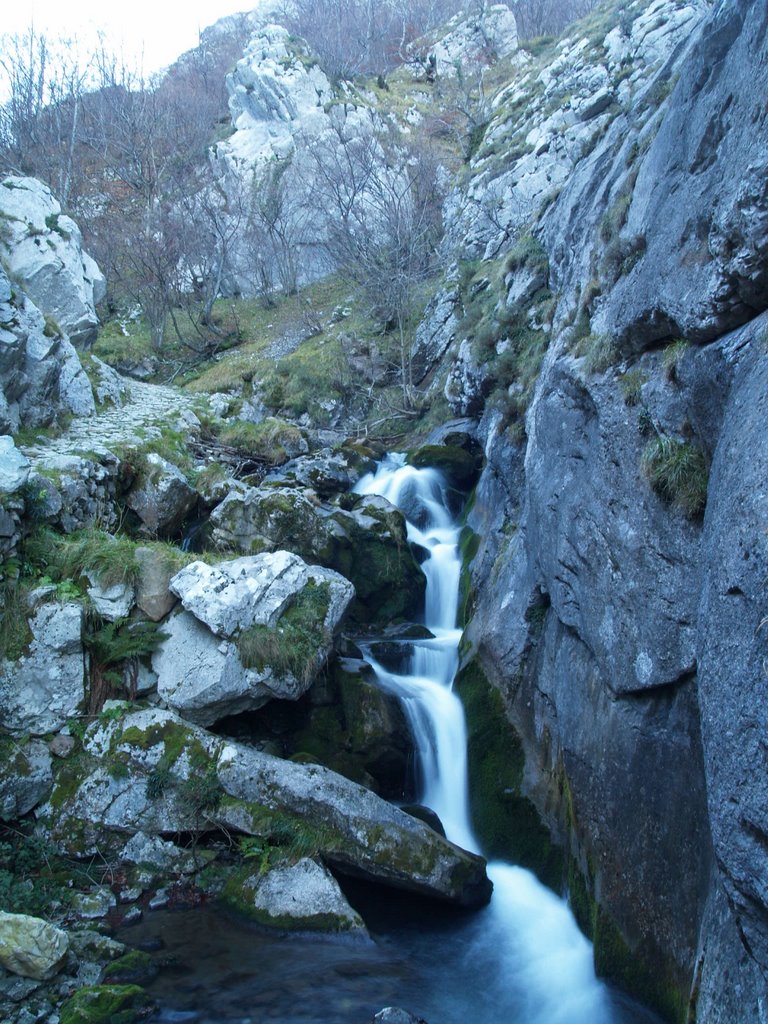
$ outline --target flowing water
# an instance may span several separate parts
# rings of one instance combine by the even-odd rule
[[[282,1024],[366,1024],[383,1006],[400,1004],[434,1024],[639,1024],[658,1019],[595,979],[591,946],[578,929],[567,905],[522,868],[498,862],[488,865],[495,889],[489,906],[478,912],[462,912],[420,898],[347,881],[342,883],[351,902],[363,914],[374,942],[344,942],[265,933],[208,906],[187,914],[157,912],[123,935],[127,942],[160,941],[174,965],[163,971],[151,990],[160,1007],[157,1019],[165,1024],[278,1021]],[[450,839],[466,849],[481,852],[472,831],[468,797],[465,723],[462,705],[452,691],[461,632],[456,627],[460,567],[457,524],[450,512],[445,485],[439,472],[405,466],[403,457],[392,456],[358,485],[358,492],[383,495],[406,514],[409,539],[427,552],[423,567],[427,579],[425,624],[434,638],[409,642],[407,671],[392,672],[368,655],[380,685],[400,698],[412,729],[418,756],[420,801],[437,812]]]
[[[436,639],[414,643],[407,672],[393,673],[367,655],[382,688],[400,697],[413,733],[419,767],[420,801],[438,813],[449,839],[468,850],[482,853],[472,831],[469,811],[466,754],[466,732],[462,705],[452,688],[458,664],[458,649],[461,633],[456,627],[460,569],[459,527],[449,511],[446,489],[440,473],[433,469],[419,469],[406,465],[403,456],[390,456],[372,473],[362,479],[356,489],[360,494],[381,494],[405,513],[409,540],[428,552],[422,567],[427,579],[424,623]],[[591,945],[580,932],[566,903],[540,884],[529,871],[496,861],[487,869],[495,887],[491,905],[480,916],[464,954],[468,962],[483,966],[483,981],[473,987],[474,1020],[538,1024],[608,1024],[619,1019],[608,990],[594,976]]]

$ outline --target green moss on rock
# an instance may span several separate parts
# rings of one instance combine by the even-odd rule
[[[60,1015],[60,1024],[131,1024],[138,1019],[139,1011],[148,1004],[146,994],[141,987],[134,985],[100,985],[86,987],[79,990],[62,1005]]]
[[[140,985],[150,981],[158,974],[158,969],[151,956],[143,951],[134,949],[110,963],[104,970],[102,976],[102,983],[125,985]]]
[[[407,462],[418,468],[434,468],[443,473],[451,486],[466,492],[476,483],[481,468],[482,456],[479,450],[473,453],[455,445],[426,445],[409,453]]]
[[[464,705],[467,719],[470,803],[474,830],[489,857],[501,857],[530,869],[546,884],[558,891],[562,888],[563,870],[562,851],[553,842],[534,805],[523,793],[524,752],[519,737],[507,719],[500,694],[491,686],[478,664],[474,662],[457,677],[456,689]]]

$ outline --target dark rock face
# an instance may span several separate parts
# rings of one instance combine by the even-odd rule
[[[568,358],[552,364],[530,418],[530,445],[527,460],[528,544],[537,564],[538,585],[549,597],[561,623],[574,629],[592,651],[610,688],[617,693],[630,693],[672,683],[694,667],[698,527],[680,513],[671,514],[641,474],[641,455],[647,440],[638,429],[638,409],[626,407],[614,375],[590,379]]]
[[[734,909],[748,947],[764,972],[768,969],[768,759],[765,742],[768,735],[768,637],[766,583],[768,576],[768,542],[764,528],[768,518],[768,441],[765,430],[768,413],[768,357],[759,343],[752,358],[745,358],[737,370],[731,397],[725,412],[721,437],[712,463],[710,496],[703,539],[704,573],[699,620],[699,688],[712,835],[725,890]]]
[[[709,340],[750,319],[768,305],[768,203],[768,113],[764,105],[768,86],[767,38],[768,8],[751,0],[720,0],[693,48],[660,129],[639,172],[626,225],[626,236],[643,235],[647,246],[644,259],[613,289],[603,318],[606,328],[621,338],[624,347],[635,350],[660,339],[682,336],[695,340]]]

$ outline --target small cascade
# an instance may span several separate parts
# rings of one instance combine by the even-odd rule
[[[356,485],[358,493],[382,495],[406,515],[409,540],[428,551],[423,567],[427,581],[424,623],[435,639],[407,641],[411,649],[405,673],[391,672],[365,652],[381,687],[400,698],[412,731],[419,764],[419,800],[439,815],[449,839],[465,849],[482,853],[472,831],[468,797],[466,728],[462,704],[452,689],[458,665],[458,648],[462,630],[456,628],[460,569],[458,546],[459,529],[449,510],[445,485],[438,471],[407,466],[402,455],[391,455]],[[491,905],[481,914],[464,957],[483,971],[483,982],[478,987],[475,1021],[514,1021],[523,1024],[610,1024],[614,1019],[606,989],[595,977],[590,944],[580,932],[566,903],[540,884],[530,872],[506,863],[491,863],[488,872],[495,885]]]

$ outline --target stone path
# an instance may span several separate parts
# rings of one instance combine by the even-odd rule
[[[123,378],[124,390],[123,404],[119,406],[108,406],[93,416],[74,419],[60,437],[47,439],[37,444],[21,446],[23,453],[34,463],[80,451],[103,453],[109,451],[112,446],[159,437],[162,425],[176,429],[184,415],[192,412],[200,399],[177,389]]]

